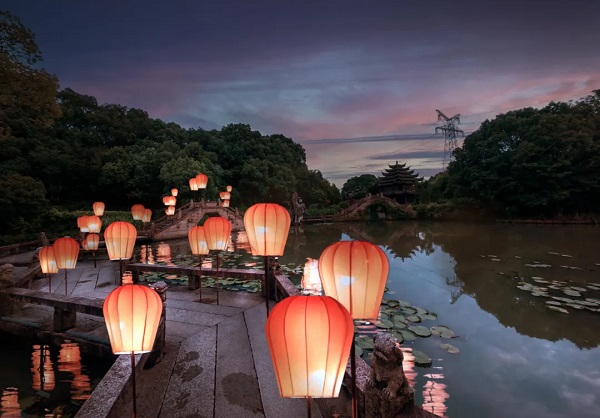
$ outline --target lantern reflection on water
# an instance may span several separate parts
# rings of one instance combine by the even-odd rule
[[[142,245],[141,247],[140,258],[140,262],[148,264],[154,264],[154,257],[151,246],[149,245]]]
[[[322,286],[319,274],[318,267],[318,259],[307,258],[304,269],[304,273],[301,282],[301,288],[304,294],[318,295],[322,295]]]
[[[71,398],[75,400],[86,400],[90,397],[91,391],[91,383],[89,377],[82,371],[80,347],[75,343],[68,342],[61,344],[58,361],[58,371],[70,373],[74,376],[71,382]]]
[[[172,263],[171,254],[171,248],[169,244],[160,242],[158,246],[157,253],[157,262],[160,263],[164,263],[169,266],[175,265]]]
[[[34,345],[32,355],[32,366],[31,370],[33,377],[32,388],[37,391],[52,391],[55,387],[55,378],[53,366],[50,356],[49,346],[44,345],[42,346],[38,345]]]
[[[0,403],[0,416],[10,418],[14,418],[21,417],[21,413],[20,406],[18,399],[18,392],[17,388],[10,387],[3,390]]]

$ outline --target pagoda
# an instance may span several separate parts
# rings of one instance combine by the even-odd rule
[[[397,160],[395,165],[389,165],[382,174],[383,176],[379,177],[377,186],[378,192],[385,196],[395,200],[401,204],[413,203],[415,201],[417,193],[416,188],[416,184],[420,179],[418,175],[411,169],[404,164],[399,164]]]

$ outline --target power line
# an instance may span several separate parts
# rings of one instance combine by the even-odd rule
[[[443,123],[442,125],[435,128],[435,133],[442,132],[445,139],[444,145],[443,168],[445,168],[447,163],[451,162],[453,150],[458,147],[457,138],[458,134],[464,137],[464,131],[458,128],[460,121],[460,114],[457,114],[450,118],[447,117],[444,113],[439,110],[435,110],[438,114],[438,121]]]

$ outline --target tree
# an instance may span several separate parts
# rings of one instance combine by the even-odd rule
[[[357,199],[363,198],[369,193],[376,193],[375,187],[378,182],[378,178],[371,174],[364,174],[362,175],[353,177],[347,180],[342,187],[341,194],[342,192],[342,198],[347,199],[351,197]]]
[[[22,225],[33,225],[45,212],[47,201],[45,197],[46,192],[43,184],[31,177],[12,174],[0,179],[0,214],[0,225],[3,231],[16,233],[31,232],[19,230]]]

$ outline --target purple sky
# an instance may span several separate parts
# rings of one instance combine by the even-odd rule
[[[13,13],[35,32],[44,56],[44,67],[58,76],[62,86],[95,96],[101,103],[115,103],[144,109],[153,117],[190,127],[217,128],[229,123],[246,123],[265,134],[282,133],[305,146],[309,168],[321,170],[326,178],[341,186],[348,177],[365,173],[376,174],[397,160],[407,163],[424,177],[442,170],[443,137],[434,135],[437,108],[450,116],[460,112],[467,134],[498,113],[527,106],[541,107],[551,100],[577,99],[600,87],[600,0],[479,0],[412,1],[404,0],[254,0],[164,0],[89,0],[3,0],[0,7]]]

